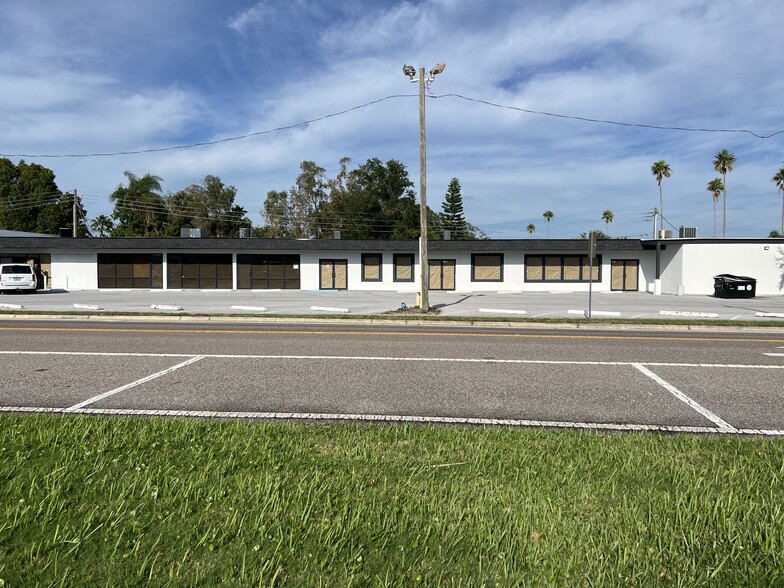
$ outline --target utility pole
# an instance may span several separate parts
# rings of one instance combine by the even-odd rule
[[[72,237],[75,238],[77,237],[78,207],[78,194],[76,189],[74,190],[73,199],[72,226]]]
[[[420,67],[418,71],[418,80],[413,79],[417,72],[413,66],[403,65],[403,73],[409,77],[411,82],[419,82],[419,119],[420,141],[420,240],[419,244],[421,273],[420,278],[420,299],[419,308],[426,311],[430,309],[429,300],[429,269],[427,239],[426,169],[425,88],[432,82],[436,75],[444,71],[445,64],[438,64],[430,70],[430,76],[426,79],[424,67]]]
[[[427,229],[426,181],[426,142],[425,109],[425,72],[424,67],[419,67],[419,115],[420,137],[420,261],[421,269],[420,284],[421,298],[420,309],[428,311],[430,307],[429,302],[429,271]]]
[[[657,221],[658,209],[654,207],[653,212],[653,235],[652,235],[654,239],[658,239],[657,228]]]

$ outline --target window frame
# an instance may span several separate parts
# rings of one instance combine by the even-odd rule
[[[111,253],[99,252],[96,258],[97,283],[99,289],[148,289],[152,290],[163,289],[163,253]]]
[[[373,282],[377,283],[383,281],[383,253],[362,253],[361,258],[361,282]],[[371,259],[375,257],[378,261],[377,267],[378,273],[378,278],[367,278],[366,269],[368,266],[368,259]]]
[[[523,274],[524,282],[529,283],[587,283],[590,281],[588,276],[589,256],[586,254],[562,254],[556,255],[543,253],[541,254],[526,254],[524,261],[524,270]],[[565,259],[578,258],[579,275],[578,279],[564,279],[565,265]],[[597,277],[592,281],[598,283],[602,281],[602,255],[598,254],[594,257],[595,263],[593,267]],[[547,272],[548,266],[552,270],[556,267],[560,268],[560,279],[547,279]],[[529,267],[534,268],[538,268],[540,277],[533,279],[529,278]],[[560,266],[553,265],[549,266],[546,263],[548,259],[560,259]],[[541,260],[541,264],[533,264],[529,263],[529,259],[537,259]],[[573,264],[567,267],[575,267]]]
[[[499,283],[504,281],[504,253],[482,253],[476,254],[477,253],[471,255],[471,282],[490,283]],[[495,257],[499,258],[499,278],[492,278],[488,279],[476,277],[476,260],[479,258],[490,258]]]
[[[415,256],[411,253],[398,253],[393,255],[393,282],[401,282],[410,283],[415,282]],[[410,259],[411,278],[398,278],[398,268],[400,259]]]

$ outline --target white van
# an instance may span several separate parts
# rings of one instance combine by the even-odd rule
[[[0,264],[0,292],[13,291],[22,292],[20,291],[36,293],[37,288],[37,280],[36,275],[33,269],[30,265],[22,263],[14,264]]]

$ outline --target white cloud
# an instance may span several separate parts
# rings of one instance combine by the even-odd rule
[[[428,67],[442,60],[448,68],[432,85],[433,94],[454,93],[533,110],[661,125],[778,130],[784,128],[780,107],[784,81],[777,74],[784,41],[780,33],[784,5],[763,0],[668,0],[653,7],[648,1],[466,2],[435,0],[388,3],[338,0],[315,3],[242,0],[227,7],[200,0],[168,3],[142,2],[126,10],[92,7],[97,17],[88,23],[66,15],[55,1],[34,15],[0,16],[0,34],[13,30],[0,61],[0,117],[5,149],[15,153],[61,153],[128,150],[204,141],[289,125],[392,95],[417,93],[401,72],[402,63]],[[540,225],[545,207],[556,211],[550,234],[568,238],[600,224],[601,211],[614,210],[613,234],[642,234],[651,230],[643,215],[658,204],[658,190],[649,170],[653,160],[666,159],[675,170],[665,186],[665,208],[676,223],[712,228],[712,203],[704,184],[715,175],[709,161],[724,146],[738,154],[738,165],[730,180],[731,235],[768,234],[768,219],[780,217],[780,197],[769,180],[784,159],[784,135],[763,141],[747,135],[669,132],[619,127],[533,115],[445,97],[427,100],[429,204],[437,210],[450,177],[461,179],[468,219],[498,237],[521,237],[528,222]],[[176,190],[211,173],[238,187],[238,201],[255,214],[267,190],[291,187],[301,161],[310,158],[335,174],[339,157],[351,156],[358,165],[369,157],[402,160],[417,184],[418,124],[416,98],[398,98],[299,128],[196,149],[116,158],[39,160],[51,166],[66,185],[105,198],[123,178],[122,170],[162,175],[166,190]],[[59,33],[60,17],[69,19],[69,34]],[[111,211],[105,199],[90,215]]]
[[[250,8],[241,12],[230,19],[227,26],[232,29],[240,33],[245,33],[248,28],[265,23],[270,17],[274,13],[273,9],[263,2],[254,5]]]

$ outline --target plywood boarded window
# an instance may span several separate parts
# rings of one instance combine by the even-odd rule
[[[485,281],[503,281],[503,254],[472,254],[472,281],[478,282]]]
[[[558,256],[549,256],[545,258],[545,266],[544,270],[545,280],[550,281],[559,281],[563,280],[562,273],[562,257]]]
[[[542,281],[543,277],[543,257],[537,256],[527,256],[525,262],[525,281]]]
[[[382,281],[382,254],[372,253],[374,254],[362,254],[362,281],[374,282],[378,282]]]
[[[581,269],[580,264],[580,258],[577,256],[566,256],[563,261],[563,279],[566,281],[576,281],[580,280],[580,273]]]
[[[395,254],[393,258],[394,271],[393,274],[393,280],[397,282],[414,282],[414,256],[411,254]]]
[[[540,282],[544,281],[555,282],[589,282],[589,260],[587,255],[552,255],[548,256],[534,255],[527,255],[525,259],[525,282]],[[593,281],[601,282],[601,256],[596,256],[593,261]]]
[[[593,258],[592,267],[592,281],[596,282],[600,281],[601,256],[598,256]],[[591,262],[588,256],[582,256],[582,281],[589,281],[589,276],[591,272]]]

